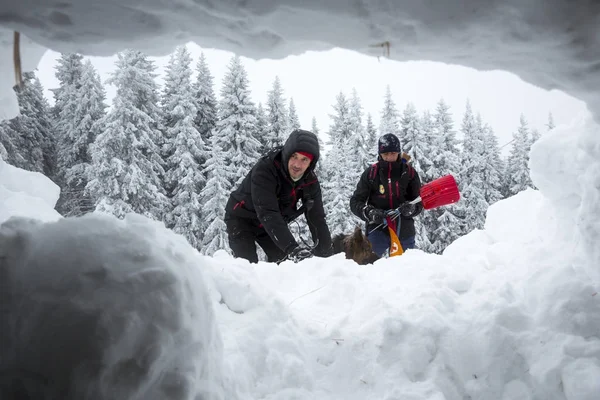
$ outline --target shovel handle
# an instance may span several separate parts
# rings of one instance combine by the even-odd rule
[[[408,202],[410,204],[416,204],[422,201],[421,196],[419,196],[413,200]]]

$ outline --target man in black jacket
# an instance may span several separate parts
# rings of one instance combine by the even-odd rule
[[[257,162],[238,188],[232,192],[226,206],[225,219],[230,247],[235,257],[243,258],[255,263],[258,262],[256,243],[260,245],[266,254],[269,262],[276,262],[286,258],[296,261],[313,256],[313,252],[307,247],[297,243],[287,224],[304,212],[313,240],[317,245],[314,251],[314,255],[325,257],[331,255],[331,235],[325,219],[320,185],[314,171],[315,166],[319,158],[319,146],[317,137],[314,133],[302,130],[295,130],[290,135],[283,147],[272,151]],[[302,206],[298,208],[298,200],[302,200]]]
[[[393,134],[385,134],[378,140],[378,161],[364,171],[350,200],[350,207],[352,212],[367,223],[368,238],[371,243],[374,253],[381,257],[385,254],[390,245],[390,236],[388,228],[384,223],[386,219],[386,211],[402,206],[400,217],[390,225],[397,234],[404,250],[415,247],[415,230],[413,217],[419,214],[422,210],[420,203],[416,205],[410,205],[406,203],[417,198],[420,193],[421,184],[419,176],[411,166],[401,156],[400,140]]]

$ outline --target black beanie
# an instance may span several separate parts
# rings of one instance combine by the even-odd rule
[[[389,133],[380,137],[378,143],[378,154],[393,152],[401,153],[401,148],[399,138],[393,134]]]

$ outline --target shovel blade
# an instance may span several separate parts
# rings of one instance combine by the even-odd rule
[[[420,192],[421,201],[424,209],[431,209],[455,203],[460,199],[460,193],[455,178],[451,175],[445,175],[428,183],[421,187]]]

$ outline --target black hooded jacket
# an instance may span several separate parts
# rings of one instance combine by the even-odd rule
[[[361,219],[366,220],[363,210],[366,204],[378,209],[388,210],[396,208],[405,202],[416,199],[420,193],[421,183],[418,174],[409,164],[402,162],[400,158],[395,162],[386,162],[379,157],[377,162],[364,171],[350,200],[350,207],[352,212]],[[402,216],[399,237],[403,239],[415,235],[414,219]],[[369,231],[375,226],[367,226]]]
[[[282,148],[276,149],[260,159],[244,179],[239,187],[231,193],[226,209],[225,219],[234,218],[248,218],[256,220],[258,225],[263,227],[279,248],[287,254],[298,245],[287,224],[304,212],[314,241],[318,241],[318,245],[313,254],[319,256],[330,256],[331,242],[330,232],[326,223],[321,190],[314,168],[319,158],[319,148],[317,136],[308,131],[294,130]],[[292,154],[298,151],[303,151],[314,155],[312,162],[302,178],[295,183],[288,174],[288,161]],[[310,205],[308,210],[298,208],[298,202],[301,198],[303,207]]]

